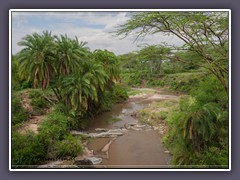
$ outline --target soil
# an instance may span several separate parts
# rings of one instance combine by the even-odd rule
[[[22,134],[24,134],[29,131],[32,131],[37,134],[38,133],[38,129],[39,125],[44,119],[46,115],[46,112],[49,112],[49,110],[45,110],[45,113],[40,115],[32,115],[34,114],[34,110],[32,106],[31,105],[31,99],[30,99],[27,91],[22,91],[20,95],[22,107],[26,110],[29,114],[28,120],[21,125],[17,130]]]

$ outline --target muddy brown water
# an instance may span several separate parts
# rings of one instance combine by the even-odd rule
[[[160,135],[155,130],[151,129],[145,130],[127,130],[124,135],[119,137],[114,140],[109,149],[108,153],[108,157],[103,159],[102,163],[96,167],[115,168],[165,168],[170,167],[170,162],[171,156],[167,153],[162,144]],[[149,106],[153,102],[168,98],[173,98],[176,96],[173,96],[167,92],[161,91],[157,91],[151,94],[146,94],[141,96],[137,96],[129,98],[126,102],[115,105],[111,111],[103,113],[92,120],[87,131],[90,132],[96,132],[95,128],[113,129],[124,128],[126,123],[136,123],[141,124],[137,118],[134,115],[137,111]],[[88,148],[93,151],[96,156],[101,150],[112,138],[96,138],[88,143]]]

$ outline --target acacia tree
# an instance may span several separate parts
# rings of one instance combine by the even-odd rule
[[[138,39],[138,37],[144,36],[150,34],[162,33],[165,35],[174,35],[181,39],[185,43],[182,48],[193,51],[200,55],[204,60],[205,62],[203,66],[216,76],[223,86],[226,92],[228,92],[228,12],[139,12],[135,12],[137,13],[132,13],[131,18],[124,24],[118,27],[117,35],[124,35],[125,37],[129,35],[136,35]]]
[[[138,57],[136,56],[138,55],[137,52],[131,52],[126,54],[120,55],[118,56],[122,65],[122,67],[126,69],[126,68],[131,72],[135,67],[138,62],[137,61]]]
[[[143,60],[147,62],[149,67],[151,71],[151,74],[163,74],[163,71],[161,67],[163,60],[165,60],[168,53],[169,55],[170,51],[170,48],[167,48],[163,46],[159,45],[150,45],[145,47],[138,52],[138,56],[140,60]]]

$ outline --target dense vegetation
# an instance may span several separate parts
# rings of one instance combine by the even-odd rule
[[[124,24],[119,26],[116,34],[127,36],[134,34],[138,37],[145,36],[149,34],[162,33],[166,35],[174,35],[186,42],[182,47],[175,47],[167,45],[148,45],[137,51],[117,56],[112,52],[105,50],[96,50],[92,52],[86,47],[86,43],[62,35],[57,37],[46,31],[41,34],[34,33],[23,38],[19,45],[25,48],[12,58],[12,126],[17,126],[28,119],[32,115],[42,115],[46,116],[39,128],[39,133],[28,132],[20,135],[13,127],[12,138],[12,164],[21,166],[38,164],[52,158],[64,158],[75,157],[82,151],[81,138],[72,137],[68,132],[73,129],[85,129],[90,119],[104,111],[110,110],[113,105],[128,98],[126,87],[144,87],[165,88],[177,92],[185,93],[177,101],[156,103],[155,107],[168,107],[168,110],[149,115],[144,110],[139,113],[143,121],[150,118],[154,119],[153,124],[164,120],[168,127],[168,132],[163,138],[165,146],[172,154],[172,164],[178,167],[216,167],[220,168],[228,166],[228,137],[229,131],[228,106],[228,16],[223,12],[137,12],[131,14],[131,18]],[[31,113],[21,106],[21,93],[27,93],[32,108]]]
[[[42,35],[34,33],[23,38],[18,44],[25,48],[12,58],[12,63],[13,67],[12,72],[13,76],[12,93],[12,125],[17,125],[27,120],[28,116],[45,114],[46,118],[40,126],[38,135],[30,132],[26,134],[19,134],[14,131],[12,137],[12,143],[13,165],[34,165],[50,158],[64,157],[69,156],[77,156],[81,149],[81,144],[79,140],[68,135],[71,129],[85,128],[90,118],[102,112],[110,109],[115,103],[123,101],[127,98],[126,90],[118,84],[120,71],[118,57],[113,53],[106,50],[96,50],[92,52],[86,47],[86,43],[78,42],[78,39],[72,39],[62,35],[59,37],[50,35],[52,33],[45,31]],[[32,106],[28,113],[22,107],[19,98],[23,94],[22,100],[30,99],[28,106]],[[24,157],[29,154],[28,158]],[[19,93],[19,97],[15,96]],[[30,89],[35,88],[36,90]]]
[[[168,148],[173,156],[172,163],[178,167],[193,167],[197,168],[205,167],[224,168],[228,167],[228,98],[228,18],[227,14],[216,12],[145,12],[141,13],[133,13],[130,20],[126,23],[120,26],[117,33],[125,36],[136,35],[138,37],[145,36],[149,34],[162,33],[166,35],[175,35],[185,42],[184,46],[179,47],[156,45],[147,46],[139,51],[119,56],[122,63],[123,70],[121,75],[126,84],[133,86],[144,86],[169,88],[175,91],[186,92],[189,96],[184,96],[177,102],[170,104],[171,108],[162,105],[162,103],[153,105],[154,106],[169,108],[168,110],[155,113],[149,113],[143,110],[138,113],[139,117],[144,121],[153,125],[164,120],[167,124],[169,130],[163,139],[166,147]]]

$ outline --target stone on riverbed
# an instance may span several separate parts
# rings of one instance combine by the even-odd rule
[[[93,164],[91,160],[87,159],[78,159],[80,160],[75,160],[74,164],[78,166],[76,167],[83,168],[93,168]]]
[[[136,131],[143,130],[150,130],[153,128],[151,126],[144,124],[131,123],[127,123],[126,125],[125,123],[125,128],[129,130],[138,130]]]
[[[74,164],[78,166],[78,168],[94,168],[94,165],[100,164],[102,162],[102,158],[92,157],[86,157],[88,158],[83,157],[81,158],[76,158]]]
[[[42,165],[38,166],[38,168],[78,168],[78,166],[73,164],[69,164],[69,165],[64,164],[65,162],[66,161],[62,161],[58,160],[58,161],[49,162],[49,163]]]
[[[96,128],[95,131],[107,132],[108,130],[109,129],[100,128]]]
[[[93,157],[89,157],[88,160],[90,160],[93,164],[94,165],[100,164],[102,162],[102,158]]]
[[[87,133],[76,131],[71,131],[71,134],[74,135],[81,135],[94,138],[99,138],[114,137],[121,136],[123,135],[123,131],[125,130],[122,129],[117,129],[113,130],[109,130],[105,132],[97,133]]]

